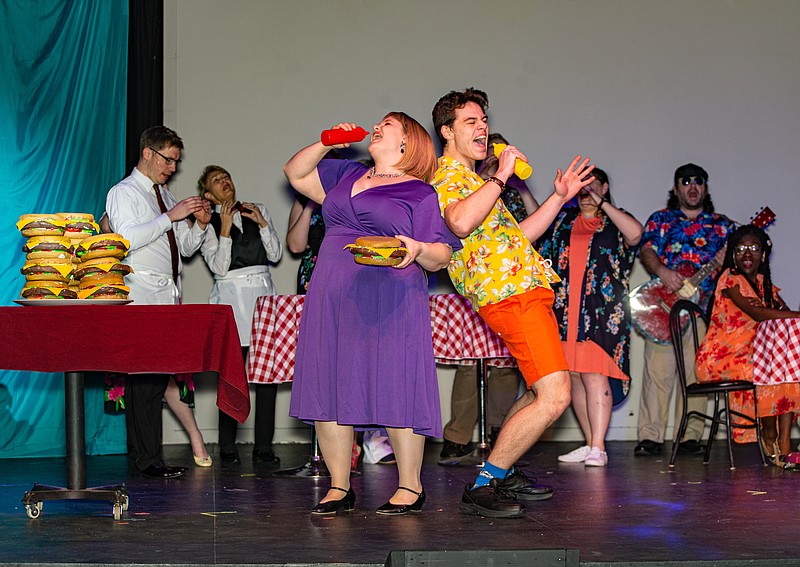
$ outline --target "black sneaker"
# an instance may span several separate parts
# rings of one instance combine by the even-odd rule
[[[498,488],[511,494],[521,500],[533,501],[550,499],[553,495],[554,491],[552,487],[541,485],[536,483],[536,479],[529,480],[520,468],[514,466],[510,470],[506,478],[498,482]]]
[[[467,455],[473,452],[474,448],[474,444],[470,442],[464,445],[452,442],[445,439],[442,450],[439,457],[443,459],[450,458],[459,458]]]
[[[497,479],[492,479],[490,484],[473,489],[471,484],[466,485],[459,507],[460,513],[493,518],[521,518],[525,516],[525,508],[514,496],[499,488]]]
[[[634,450],[634,456],[655,456],[661,454],[663,449],[663,443],[659,443],[651,440],[643,440],[638,443]]]
[[[707,447],[696,440],[687,440],[679,443],[678,452],[684,454],[699,454],[704,452]]]

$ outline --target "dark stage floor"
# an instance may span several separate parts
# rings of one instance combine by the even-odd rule
[[[183,479],[163,481],[147,479],[129,473],[125,456],[88,457],[89,486],[125,482],[130,493],[130,506],[120,522],[113,519],[110,504],[86,501],[47,501],[39,519],[29,520],[20,499],[33,483],[64,485],[65,459],[0,459],[0,562],[16,564],[256,564],[384,564],[392,550],[505,550],[578,549],[581,564],[659,565],[674,561],[709,561],[702,565],[800,565],[798,493],[800,474],[761,466],[753,446],[736,447],[737,470],[729,470],[722,440],[715,445],[710,466],[704,466],[700,457],[680,456],[675,470],[669,470],[666,458],[633,457],[634,442],[609,443],[610,466],[602,468],[557,464],[556,456],[575,447],[572,443],[542,443],[527,458],[527,470],[557,489],[552,500],[529,504],[527,518],[516,520],[492,520],[458,514],[457,506],[465,483],[474,479],[475,468],[436,466],[440,445],[429,444],[422,476],[428,499],[423,514],[400,517],[377,516],[373,511],[392,494],[397,479],[394,466],[366,465],[352,484],[358,495],[355,513],[321,520],[307,513],[328,487],[327,480],[278,479],[249,463],[250,446],[240,446],[243,464],[202,469],[191,465]],[[308,453],[308,445],[283,445],[276,448],[285,466],[303,463]],[[167,463],[190,466],[191,454],[188,446],[166,447]]]

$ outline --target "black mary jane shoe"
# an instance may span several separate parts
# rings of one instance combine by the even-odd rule
[[[333,486],[329,489],[340,491],[345,493],[345,495],[342,499],[336,500],[330,500],[324,503],[320,502],[311,510],[311,514],[316,515],[332,515],[353,510],[356,496],[352,488],[348,490]]]
[[[377,514],[386,515],[403,515],[409,513],[420,513],[426,498],[424,490],[422,492],[418,492],[409,488],[400,486],[397,490],[404,490],[417,495],[417,500],[411,504],[393,504],[390,501],[379,507],[376,511]]]

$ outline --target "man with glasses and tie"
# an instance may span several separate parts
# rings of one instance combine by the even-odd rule
[[[178,134],[165,126],[154,126],[144,131],[140,138],[140,159],[130,175],[111,188],[107,197],[106,208],[110,228],[130,241],[130,252],[123,261],[135,270],[125,278],[130,290],[129,298],[138,304],[178,304],[181,297],[180,273],[181,269],[181,255],[189,256],[198,250],[203,242],[211,213],[209,204],[198,195],[178,201],[166,188],[166,182],[175,173],[184,144]],[[138,471],[146,476],[158,478],[174,478],[183,475],[183,468],[166,466],[160,458],[162,397],[168,385],[169,375],[130,375],[126,380],[126,422],[129,457]],[[194,224],[187,218],[194,214]]]
[[[670,191],[667,207],[652,214],[647,221],[640,246],[640,260],[653,278],[658,278],[673,293],[683,286],[685,276],[678,271],[679,265],[686,263],[691,264],[695,270],[717,258],[721,264],[724,259],[725,245],[728,236],[735,228],[734,223],[723,215],[716,213],[708,191],[708,173],[700,166],[690,163],[677,168],[674,175],[674,184]],[[667,426],[670,397],[677,381],[677,369],[672,346],[659,344],[645,337],[645,358],[638,421],[638,443],[633,453],[638,456],[652,456],[661,454]],[[705,448],[699,442],[704,426],[702,419],[694,417],[689,419],[685,435],[680,441],[679,450],[684,453],[701,453]],[[716,273],[702,281],[700,287],[701,307],[706,308],[709,298],[713,296]],[[695,382],[693,348],[686,347],[687,385]],[[705,412],[707,400],[699,395],[689,398],[688,410]],[[680,422],[680,400],[677,400],[675,425]]]

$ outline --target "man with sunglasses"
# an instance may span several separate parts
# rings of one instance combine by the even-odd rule
[[[675,292],[681,288],[685,277],[677,270],[681,264],[689,263],[695,271],[716,258],[722,263],[727,235],[735,229],[733,222],[723,215],[715,213],[707,185],[708,173],[700,166],[690,163],[677,168],[674,175],[674,184],[669,193],[667,208],[654,212],[647,221],[641,243],[640,260],[653,278],[659,278],[669,290]],[[677,367],[671,345],[662,345],[645,338],[645,356],[638,422],[638,443],[633,453],[638,456],[652,456],[661,454],[667,426],[670,396],[677,382]],[[689,418],[685,435],[680,441],[679,451],[686,453],[701,453],[705,448],[699,442],[704,426],[702,419]],[[702,281],[700,288],[701,305],[704,309],[713,295],[716,273]],[[695,382],[693,348],[686,347],[687,385]],[[705,412],[707,399],[693,395],[689,400],[688,410]],[[675,425],[680,421],[680,400],[677,401]]]
[[[178,304],[181,298],[180,273],[182,267],[180,255],[189,256],[198,250],[204,241],[207,224],[211,217],[210,205],[198,195],[178,201],[166,188],[166,182],[175,172],[180,161],[183,142],[176,132],[164,126],[154,126],[144,131],[140,138],[140,159],[130,175],[111,188],[107,196],[106,209],[110,228],[130,241],[129,255],[122,261],[133,268],[133,273],[126,276],[126,283],[130,288],[129,297],[138,304]],[[170,377],[166,375],[131,375],[126,378],[125,392],[127,439],[129,457],[138,471],[146,476],[156,478],[174,478],[183,475],[183,468],[166,466],[160,456],[162,429],[162,399]],[[187,219],[194,214],[194,224]]]

